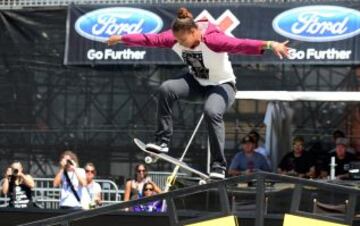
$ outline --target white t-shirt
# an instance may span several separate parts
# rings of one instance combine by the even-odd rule
[[[194,61],[195,67],[189,66],[190,71],[190,72],[199,83],[203,86],[213,85],[217,85],[229,82],[235,83],[236,78],[235,77],[231,63],[229,59],[228,53],[224,52],[220,53],[212,51],[204,42],[200,42],[198,46],[193,49],[187,48],[183,46],[178,43],[174,45],[172,49],[185,61]],[[197,72],[193,70],[197,68],[204,71],[204,76],[197,76]],[[189,65],[193,64],[188,62]]]
[[[81,203],[77,200],[64,174],[61,177],[61,187],[60,202],[60,206],[69,207],[81,207]],[[83,193],[83,188],[84,187],[80,186],[79,181],[77,177],[74,172],[71,171],[67,173],[73,185],[75,190],[77,193],[80,200],[81,201]],[[80,177],[86,178],[85,174],[85,170],[82,168],[78,168],[76,169]]]
[[[229,82],[235,83],[236,78],[233,71],[232,65],[229,59],[229,54],[226,52],[216,52],[211,50],[202,40],[199,45],[193,49],[185,47],[177,43],[171,48],[177,53],[179,57],[189,65],[190,72],[199,83],[203,86],[213,85],[217,85]],[[208,22],[199,22],[198,25],[203,35],[204,35],[209,26]]]
[[[100,184],[94,181],[93,181],[85,187],[83,187],[83,195],[81,200],[83,209],[89,209],[89,204],[94,201],[95,195],[95,194],[100,193],[101,193],[102,190]]]

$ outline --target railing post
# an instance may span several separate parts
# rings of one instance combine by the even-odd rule
[[[178,225],[179,222],[178,217],[176,212],[176,208],[173,198],[167,198],[166,200],[167,210],[167,214],[168,212],[170,226],[174,226]]]
[[[256,176],[257,183],[256,192],[256,211],[255,226],[264,226],[264,218],[265,200],[265,179],[263,174],[262,173],[258,173]]]
[[[302,185],[300,184],[296,184],[294,190],[292,197],[292,201],[290,209],[291,214],[292,213],[296,213],[299,209],[300,202],[302,194]]]
[[[231,213],[230,203],[228,197],[226,188],[226,184],[225,183],[221,183],[220,185],[219,183],[218,190],[220,199],[221,209],[224,214],[227,215]]]
[[[346,224],[351,225],[355,214],[356,202],[357,196],[353,193],[352,192],[349,196],[349,200],[346,209],[345,216],[344,220]]]

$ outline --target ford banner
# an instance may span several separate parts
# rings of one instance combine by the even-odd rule
[[[263,56],[253,56],[231,55],[231,59],[234,64],[246,64],[251,63],[274,64],[282,63],[297,64],[330,64],[347,65],[360,63],[360,3],[348,5],[329,1],[326,5],[309,5],[289,3],[276,4],[264,6],[257,4],[223,4],[206,5],[200,4],[188,5],[196,20],[205,19],[216,25],[227,35],[240,38],[283,41],[288,40],[291,48],[289,59],[280,60],[270,51],[266,51]],[[182,62],[171,49],[157,48],[129,47],[123,44],[108,46],[106,42],[111,35],[119,35],[139,33],[150,34],[160,33],[169,29],[180,5],[144,5],[86,6],[70,5],[68,12],[66,46],[65,50],[64,63],[68,65],[94,65],[117,64],[182,64]]]

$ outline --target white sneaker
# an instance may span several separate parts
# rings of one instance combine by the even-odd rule
[[[221,168],[212,168],[210,173],[209,175],[211,179],[225,179],[225,170]]]
[[[158,153],[163,153],[167,154],[169,151],[169,149],[167,143],[160,143],[162,144],[156,143],[149,143],[147,144],[146,144],[145,148],[147,149],[145,150],[152,151]]]

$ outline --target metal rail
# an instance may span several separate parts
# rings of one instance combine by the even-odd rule
[[[216,191],[220,198],[220,211],[212,216],[223,216],[232,214],[228,198],[227,189],[235,184],[242,182],[247,182],[256,180],[257,184],[256,191],[256,217],[255,226],[264,226],[265,208],[264,209],[265,194],[265,182],[270,180],[291,183],[295,184],[295,188],[290,212],[298,215],[317,218],[351,225],[355,215],[356,196],[360,195],[359,189],[336,184],[292,177],[263,172],[259,172],[255,174],[244,176],[235,177],[203,185],[189,187],[141,199],[124,202],[84,212],[77,212],[24,224],[20,226],[58,225],[60,222],[66,224],[73,221],[84,219],[112,212],[116,210],[124,209],[136,205],[143,204],[157,200],[166,200],[168,208],[166,213],[172,226],[179,225],[183,225],[184,221],[179,221],[174,200],[177,198],[211,190]],[[343,218],[337,218],[321,215],[317,215],[314,213],[306,213],[299,210],[299,205],[302,193],[302,189],[307,187],[313,187],[348,195],[349,205]],[[194,222],[194,219],[189,220]]]

